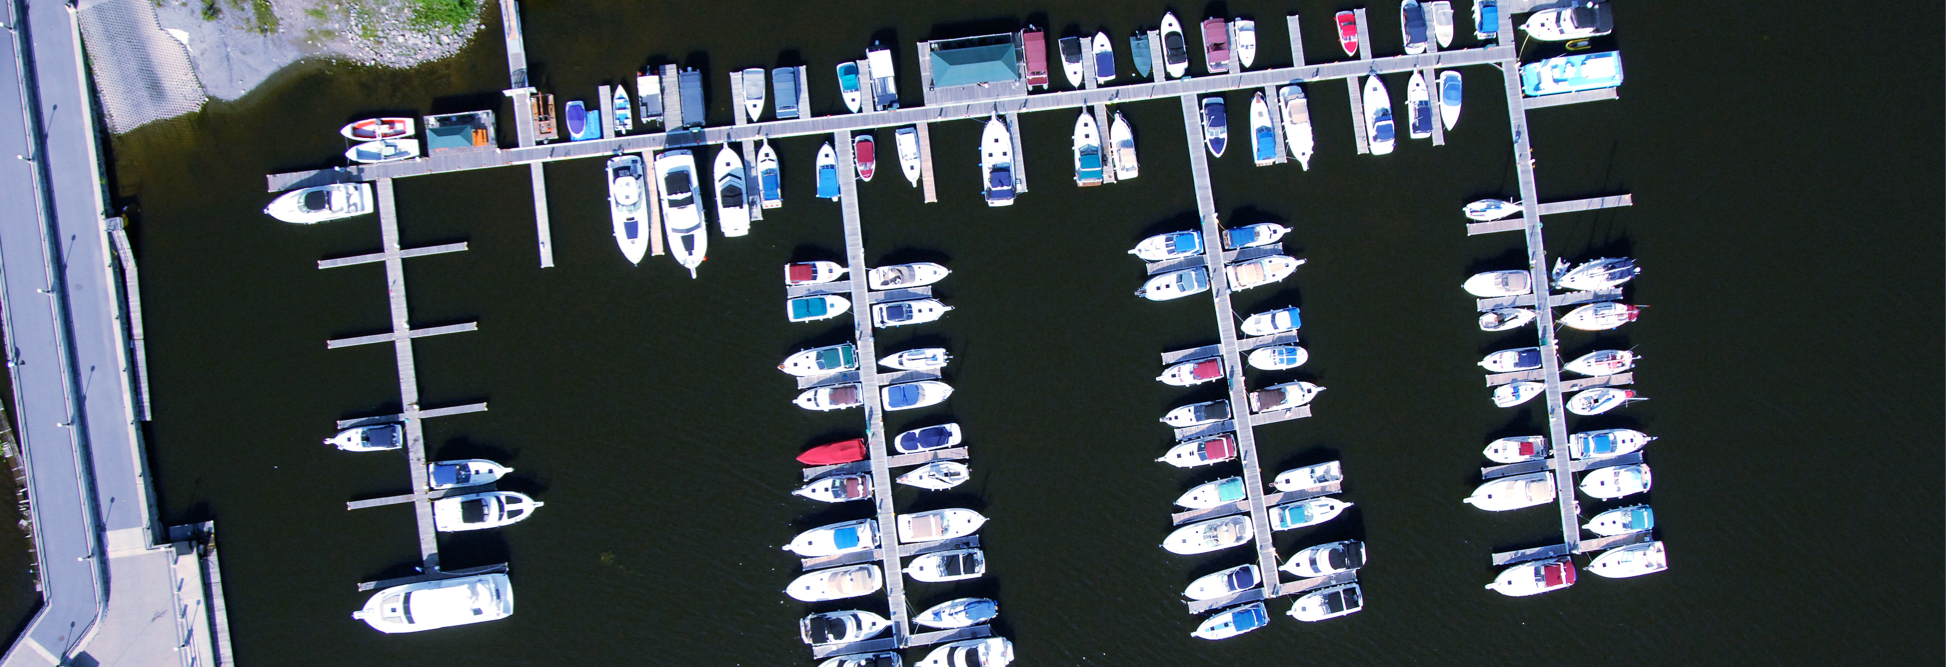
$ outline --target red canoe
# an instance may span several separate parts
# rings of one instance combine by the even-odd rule
[[[875,146],[870,134],[857,136],[854,141],[855,157],[860,180],[869,182],[875,174]]]
[[[830,443],[811,448],[798,456],[796,460],[806,465],[833,465],[861,461],[867,457],[866,441],[862,439],[853,439],[845,441]]]
[[[1341,46],[1348,56],[1356,56],[1358,49],[1358,28],[1355,13],[1350,11],[1341,11],[1336,14],[1336,18]]]

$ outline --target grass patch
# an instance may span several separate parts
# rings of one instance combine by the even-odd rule
[[[312,7],[305,10],[305,14],[311,18],[318,21],[323,21],[328,18],[328,14],[324,9],[317,7]]]
[[[464,26],[472,20],[479,8],[477,0],[412,0],[413,7],[410,24],[418,28],[442,28],[457,29]]]
[[[270,0],[251,0],[251,7],[255,21],[260,32],[266,34],[277,32],[279,25],[279,21],[272,8]]]

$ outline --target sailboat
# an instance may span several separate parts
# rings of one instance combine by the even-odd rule
[[[740,237],[748,234],[750,227],[750,214],[747,200],[744,163],[739,154],[727,142],[719,152],[714,163],[716,210],[721,233],[726,237]]]

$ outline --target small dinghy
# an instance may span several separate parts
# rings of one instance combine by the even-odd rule
[[[1242,333],[1248,336],[1264,336],[1297,331],[1301,326],[1301,310],[1295,306],[1250,315],[1240,326]]]
[[[1369,150],[1372,155],[1386,155],[1393,151],[1395,144],[1395,124],[1388,91],[1379,76],[1374,75],[1367,77],[1363,92],[1364,120],[1369,141]]]
[[[433,518],[437,532],[455,532],[496,528],[519,522],[530,516],[533,510],[545,505],[524,494],[510,491],[493,491],[441,498],[433,501]]]
[[[837,171],[836,153],[829,141],[821,145],[815,162],[816,178],[816,196],[833,201],[837,201],[841,194]]]
[[[1559,322],[1565,326],[1584,331],[1597,331],[1612,330],[1639,318],[1640,307],[1614,302],[1601,302],[1581,306],[1561,317]]]
[[[1183,362],[1174,365],[1165,370],[1156,380],[1172,386],[1192,386],[1221,379],[1225,376],[1220,358],[1215,358]]]
[[[1491,394],[1493,402],[1497,407],[1508,408],[1520,405],[1544,394],[1545,390],[1545,384],[1541,382],[1530,382],[1515,382],[1497,387]]]
[[[1211,74],[1221,74],[1229,72],[1232,68],[1231,57],[1232,56],[1228,21],[1222,18],[1211,18],[1202,22],[1201,26],[1207,71]]]
[[[1151,77],[1154,65],[1148,33],[1138,32],[1129,38],[1130,46],[1130,51],[1135,68],[1139,75],[1143,77]]]
[[[1352,503],[1329,497],[1322,497],[1276,506],[1269,509],[1270,524],[1273,530],[1288,530],[1316,525],[1335,518],[1352,505]]]
[[[1402,0],[1400,7],[1401,30],[1405,53],[1409,55],[1417,55],[1425,52],[1432,37],[1424,8],[1417,0]]]
[[[953,308],[936,299],[919,299],[876,304],[872,305],[872,316],[874,327],[885,328],[925,323],[936,321]]]
[[[1270,117],[1268,105],[1262,92],[1258,92],[1253,95],[1250,107],[1251,143],[1254,166],[1268,166],[1275,163],[1279,156],[1275,130]]]
[[[868,457],[867,442],[863,439],[853,439],[816,446],[795,457],[797,461],[808,466],[834,465],[861,461]],[[857,385],[843,385],[852,387],[855,394]]]
[[[884,410],[893,411],[922,408],[936,405],[946,400],[954,391],[950,385],[936,380],[921,381],[890,385],[881,389],[881,394]]]
[[[1478,364],[1483,368],[1492,373],[1507,373],[1542,368],[1542,349],[1538,347],[1526,347],[1497,351],[1486,356]]]
[[[1425,4],[1427,9],[1427,17],[1432,25],[1435,38],[1441,49],[1449,47],[1454,34],[1454,14],[1449,0],[1436,0]]]
[[[1510,464],[1547,459],[1550,453],[1550,448],[1545,436],[1517,436],[1496,439],[1487,445],[1483,451],[1485,457],[1491,461],[1503,464]]]
[[[1308,112],[1308,101],[1300,85],[1293,84],[1277,89],[1282,107],[1282,120],[1286,144],[1292,155],[1300,164],[1304,170],[1308,171],[1309,161],[1314,152],[1314,135]]]
[[[848,272],[848,268],[831,261],[815,261],[786,264],[786,286],[794,286],[831,283],[844,275]]]
[[[419,153],[418,141],[410,139],[389,139],[364,142],[352,147],[345,152],[346,159],[358,163],[383,163],[404,160],[417,157]]]
[[[766,141],[758,151],[756,163],[761,209],[771,209],[780,208],[783,202],[781,191],[781,174],[777,156],[773,148]]]
[[[914,667],[1006,667],[1014,659],[1013,646],[1009,640],[999,637],[954,642],[942,645],[932,651]]]
[[[1571,269],[1567,268],[1565,261],[1561,261],[1557,266],[1552,277],[1556,286],[1562,289],[1589,291],[1613,288],[1626,283],[1638,275],[1641,270],[1632,258],[1601,258],[1586,262]]]
[[[1584,528],[1598,535],[1605,536],[1613,536],[1653,529],[1655,524],[1652,508],[1647,505],[1636,505],[1607,511],[1595,516]]]
[[[1320,589],[1306,594],[1295,601],[1287,614],[1298,621],[1315,622],[1348,615],[1362,610],[1362,590],[1356,582],[1339,586]]]
[[[1366,551],[1363,543],[1357,539],[1323,544],[1303,549],[1294,555],[1279,569],[1301,578],[1319,577],[1341,572],[1347,572],[1359,569],[1366,563]]]
[[[875,144],[870,134],[862,134],[855,137],[853,141],[854,158],[858,179],[865,182],[870,182],[875,174]]]
[[[1186,509],[1206,509],[1242,501],[1247,497],[1242,478],[1234,476],[1197,485],[1183,494],[1174,503]]]
[[[871,612],[858,610],[841,611],[813,614],[800,620],[800,637],[806,644],[817,645],[853,643],[877,636],[890,626],[890,622],[882,616]]]
[[[1613,31],[1613,16],[1609,3],[1596,1],[1579,1],[1535,11],[1520,27],[1531,38],[1542,41],[1566,41],[1606,35]]]
[[[826,411],[858,407],[862,404],[861,387],[857,382],[809,389],[799,394],[794,403],[800,407],[811,410]]]
[[[341,431],[332,437],[324,440],[324,444],[331,445],[342,451],[355,452],[383,451],[402,448],[402,424],[395,422],[354,427]]]
[[[1253,224],[1221,231],[1225,250],[1237,250],[1245,248],[1268,246],[1278,242],[1292,230],[1281,224],[1265,222]]]
[[[1458,70],[1447,70],[1440,75],[1438,86],[1440,116],[1445,130],[1451,131],[1459,119],[1463,103],[1463,76]]]
[[[913,453],[947,448],[959,445],[962,441],[963,435],[960,425],[955,422],[911,430],[901,433],[894,439],[893,448],[898,453]]]
[[[1278,282],[1288,277],[1306,261],[1282,255],[1271,255],[1246,261],[1226,265],[1225,269],[1231,291],[1242,290]]]
[[[910,471],[895,479],[899,483],[927,490],[943,490],[955,487],[970,479],[970,469],[966,464],[958,461],[934,461]]]
[[[1626,546],[1608,550],[1595,557],[1587,567],[1590,572],[1606,578],[1627,578],[1660,572],[1667,569],[1666,555],[1663,541],[1654,541]]]
[[[984,555],[982,550],[975,548],[934,552],[915,557],[906,565],[905,572],[916,581],[930,583],[939,583],[977,578],[983,575],[985,570]]]
[[[1422,72],[1414,71],[1409,79],[1407,96],[1409,137],[1415,139],[1429,138],[1432,134],[1433,113],[1430,93]]]
[[[1222,640],[1237,636],[1266,626],[1269,620],[1263,602],[1254,602],[1249,604],[1222,611],[1204,620],[1192,634],[1196,638],[1208,640]]]
[[[879,360],[880,365],[894,369],[911,371],[943,368],[950,362],[951,356],[945,348],[916,348],[899,352]]]
[[[844,655],[831,658],[817,664],[817,667],[901,667],[902,661],[900,654],[891,652],[879,652],[875,653]]]
[[[1302,347],[1295,345],[1279,345],[1255,349],[1246,357],[1251,367],[1266,371],[1283,370],[1300,366],[1308,360],[1308,352]]]
[[[1072,136],[1072,152],[1074,177],[1079,187],[1089,187],[1101,185],[1105,182],[1105,167],[1102,154],[1101,138],[1092,112],[1084,110],[1076,119]]]
[[[264,213],[283,222],[299,224],[310,224],[368,214],[374,211],[372,186],[367,183],[340,183],[305,188],[284,193],[275,199],[264,209]]]
[[[1110,134],[1110,145],[1113,152],[1115,173],[1118,181],[1130,180],[1139,176],[1139,161],[1130,125],[1119,110],[1111,121]]]
[[[927,609],[912,617],[911,621],[916,624],[934,628],[962,628],[988,622],[997,617],[998,612],[997,601],[985,598],[962,598],[943,603]]]
[[[1601,499],[1614,499],[1648,491],[1652,485],[1651,471],[1645,463],[1595,469],[1584,476],[1580,486],[1581,491],[1589,496]]]
[[[1504,270],[1479,273],[1467,279],[1462,286],[1468,293],[1481,298],[1492,298],[1527,294],[1532,291],[1532,276],[1530,272],[1517,270]]]
[[[1587,376],[1606,376],[1627,371],[1633,368],[1638,356],[1630,350],[1600,350],[1584,355],[1562,366],[1563,370]]]
[[[1072,88],[1079,89],[1083,88],[1086,71],[1084,60],[1084,44],[1080,37],[1071,36],[1060,38],[1057,42],[1058,50],[1062,61],[1064,73]]]
[[[1162,40],[1164,62],[1162,63],[1167,78],[1181,78],[1186,74],[1189,63],[1189,53],[1181,24],[1172,12],[1167,12],[1160,23],[1160,36]]]
[[[1294,408],[1308,404],[1325,388],[1309,382],[1297,381],[1271,386],[1259,391],[1251,392],[1249,396],[1253,411],[1259,414]]]
[[[1239,66],[1238,71],[1252,66],[1257,48],[1257,39],[1254,20],[1238,19],[1232,23],[1233,42],[1234,50]]]
[[[1610,387],[1597,387],[1580,392],[1569,398],[1566,406],[1570,413],[1586,416],[1601,414],[1635,401],[1646,400],[1638,397],[1635,391]]]
[[[1556,501],[1556,489],[1552,472],[1543,471],[1533,473],[1504,477],[1488,481],[1477,488],[1464,502],[1483,510],[1497,512],[1521,509],[1550,503]]]
[[[1338,36],[1341,47],[1348,57],[1356,57],[1359,47],[1358,28],[1356,16],[1353,11],[1341,11],[1336,13],[1335,19],[1338,30]]]
[[[1264,583],[1256,564],[1247,564],[1226,569],[1198,578],[1189,585],[1182,594],[1185,598],[1196,601],[1211,600],[1220,598],[1257,587]]]
[[[877,592],[884,584],[879,566],[868,564],[814,571],[800,576],[789,585],[786,591],[789,596],[802,602],[817,602],[857,597]]]
[[[817,558],[872,550],[878,548],[880,541],[879,530],[875,519],[864,519],[823,526],[804,531],[782,548],[803,558]]]
[[[363,142],[410,137],[416,133],[416,119],[405,117],[384,117],[355,121],[342,127],[340,133],[344,138],[357,142]]]
[[[726,143],[719,152],[714,162],[715,189],[716,197],[715,206],[720,230],[725,237],[739,237],[747,235],[750,230],[750,215],[748,204],[747,184],[745,178],[746,168],[741,156]]]
[[[1537,314],[1534,310],[1527,308],[1501,308],[1482,313],[1479,319],[1479,326],[1482,331],[1494,332],[1507,331],[1526,325],[1536,319]]]
[[[987,519],[973,510],[961,508],[949,508],[910,514],[900,514],[897,519],[897,530],[900,542],[908,544],[932,542],[962,537],[973,534],[983,526]]]
[[[1201,267],[1194,267],[1164,273],[1151,276],[1135,294],[1152,301],[1167,301],[1208,291],[1210,287],[1207,268]]]
[[[917,132],[915,128],[910,127],[899,128],[894,132],[895,144],[902,172],[912,186],[917,187],[921,176],[922,163],[917,138]]]
[[[767,73],[764,68],[748,68],[741,71],[743,97],[741,101],[745,108],[746,118],[749,122],[759,122],[766,106],[766,90],[765,81]],[[640,87],[641,78],[638,78],[638,87]],[[645,126],[648,120],[644,118]]]
[[[939,264],[927,262],[875,267],[867,272],[868,284],[872,290],[904,289],[934,284],[950,274],[950,270]]]
[[[800,351],[789,356],[778,366],[779,370],[796,377],[809,377],[854,370],[859,367],[855,346],[848,342]]]
[[[1191,404],[1178,407],[1167,413],[1160,421],[1174,428],[1181,428],[1224,421],[1230,418],[1231,412],[1227,398],[1218,400]]]
[[[625,134],[633,130],[634,122],[632,111],[633,106],[625,84],[616,84],[612,89],[611,101],[614,108],[614,131],[617,136]]]
[[[1201,233],[1192,231],[1181,231],[1155,235],[1138,243],[1129,253],[1147,262],[1157,262],[1200,255],[1204,251]]]
[[[1338,460],[1285,471],[1277,475],[1273,483],[1274,488],[1281,492],[1301,491],[1320,487],[1343,480],[1342,467]]]
[[[611,211],[611,226],[614,237],[625,257],[633,264],[638,264],[647,255],[650,239],[649,213],[646,192],[646,173],[643,158],[633,155],[613,157],[606,164],[608,199]]]
[[[1156,460],[1181,468],[1191,468],[1231,460],[1237,457],[1238,451],[1230,435],[1224,434],[1219,436],[1183,442],[1174,446],[1164,455]]]
[[[1482,222],[1497,220],[1517,213],[1521,213],[1524,207],[1518,202],[1512,202],[1496,199],[1483,199],[1468,204],[1463,207],[1463,213],[1470,219]]]
[[[1575,459],[1596,459],[1611,458],[1628,454],[1641,450],[1644,446],[1657,438],[1632,429],[1605,429],[1594,431],[1570,434],[1569,439],[1569,450]]]
[[[1486,588],[1511,597],[1524,597],[1548,592],[1572,586],[1576,579],[1576,571],[1570,557],[1561,557],[1552,559],[1522,563],[1507,568]]]
[[[513,470],[488,459],[463,459],[457,460],[432,462],[428,464],[428,486],[434,490],[448,489],[489,484],[497,481]]]
[[[838,503],[864,499],[872,495],[872,483],[870,474],[844,474],[824,477],[811,481],[793,491],[793,495],[825,503]]]
[[[848,299],[835,295],[818,295],[787,300],[787,319],[791,322],[810,322],[836,317],[849,311],[851,305]]]
[[[1249,515],[1234,515],[1190,524],[1176,529],[1165,540],[1162,548],[1177,555],[1193,555],[1211,552],[1240,545],[1250,541],[1255,537]]]
[[[863,109],[862,85],[857,64],[853,61],[845,61],[836,66],[836,70],[841,96],[847,108],[853,113],[860,113]]]
[[[1117,74],[1113,55],[1112,42],[1104,33],[1099,32],[1092,38],[1093,75],[1097,85],[1103,85],[1115,79]]]
[[[1220,158],[1227,145],[1227,118],[1224,99],[1218,95],[1204,98],[1202,102],[1202,121],[1206,144],[1212,156]]]

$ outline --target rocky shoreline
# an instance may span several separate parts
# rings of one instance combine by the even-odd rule
[[[369,66],[407,68],[455,55],[481,30],[490,3],[479,0],[450,0],[445,3],[414,0],[162,0],[155,9],[160,27],[186,46],[197,75],[210,98],[238,100],[282,68],[306,58],[332,58]],[[426,6],[433,5],[447,11],[436,20],[427,20]],[[470,11],[470,19],[454,19],[455,12]]]

